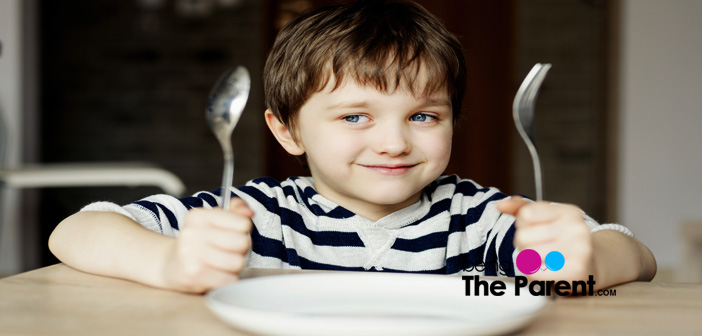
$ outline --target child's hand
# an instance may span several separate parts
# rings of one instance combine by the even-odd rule
[[[580,209],[573,205],[557,204],[552,204],[545,202],[529,202],[519,196],[500,201],[497,205],[497,209],[501,212],[515,216],[516,220],[515,225],[516,229],[514,243],[519,250],[532,249],[538,252],[542,259],[551,251],[558,251],[563,254],[565,261],[563,268],[557,271],[539,271],[527,277],[533,280],[587,280],[589,275],[594,275],[595,271],[592,236]]]
[[[185,292],[202,293],[212,288],[220,286],[238,279],[238,273],[246,266],[246,255],[251,246],[250,232],[252,225],[251,218],[254,214],[240,198],[232,199],[230,210],[225,212],[222,208],[203,209],[199,208],[191,210],[187,215],[184,225],[165,258],[165,266],[162,273],[166,287]]]

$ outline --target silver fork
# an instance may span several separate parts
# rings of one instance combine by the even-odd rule
[[[533,130],[534,108],[536,96],[541,85],[548,71],[551,67],[551,64],[545,64],[537,63],[527,75],[518,90],[513,103],[513,116],[517,130],[524,141],[532,158],[535,182],[536,196],[537,201],[543,200],[543,185],[541,165],[534,141]]]

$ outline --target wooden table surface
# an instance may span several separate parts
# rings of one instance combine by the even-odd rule
[[[127,281],[82,273],[62,264],[52,266],[0,279],[0,335],[247,335],[221,322],[206,308],[204,296],[191,295],[156,289]],[[543,313],[519,334],[532,335],[702,335],[702,284],[676,284],[635,282],[615,287],[616,296],[602,296],[567,298],[561,297],[549,303]],[[288,273],[292,271],[249,269],[242,273],[243,278]]]

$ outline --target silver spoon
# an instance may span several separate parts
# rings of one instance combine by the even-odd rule
[[[231,138],[232,132],[239,120],[247,101],[250,89],[250,77],[248,71],[242,65],[228,70],[222,74],[211,91],[206,109],[206,119],[212,131],[218,140],[222,148],[224,157],[224,169],[222,181],[222,202],[220,205],[224,210],[228,210],[231,196],[230,189],[233,180],[234,160]]]
[[[526,144],[532,159],[535,179],[536,198],[537,202],[543,200],[543,186],[541,164],[534,141],[533,130],[534,108],[536,96],[541,85],[552,64],[545,64],[537,63],[527,75],[518,90],[513,103],[513,116],[517,130]]]

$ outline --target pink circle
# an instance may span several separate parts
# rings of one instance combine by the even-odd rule
[[[527,275],[532,274],[537,272],[541,266],[542,263],[540,255],[535,250],[529,249],[525,249],[519,253],[516,259],[516,266],[522,273]]]

